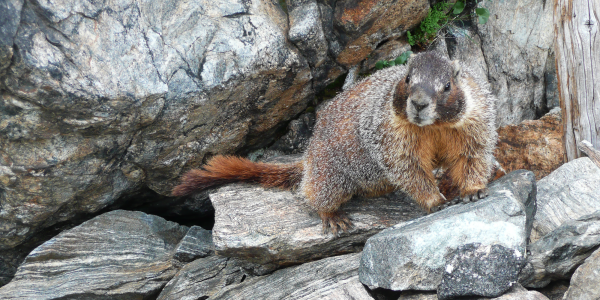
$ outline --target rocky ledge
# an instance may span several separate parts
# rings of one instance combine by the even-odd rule
[[[476,299],[549,299],[540,292],[526,289],[551,285],[554,280],[572,280],[565,294],[568,299],[591,299],[599,295],[594,283],[598,280],[600,209],[583,216],[568,214],[560,225],[529,245],[530,235],[537,228],[549,228],[549,221],[538,212],[553,210],[555,215],[570,208],[558,204],[575,190],[586,191],[586,185],[600,186],[600,170],[586,157],[566,164],[538,182],[531,171],[517,170],[490,184],[490,196],[475,203],[458,204],[427,216],[408,198],[399,193],[373,199],[354,198],[343,208],[355,222],[354,229],[337,236],[321,233],[320,219],[304,205],[303,199],[291,192],[239,184],[226,186],[212,192],[209,196],[217,212],[212,232],[196,226],[189,228],[145,213],[121,210],[109,212],[61,233],[32,251],[21,265],[12,281],[0,289],[0,299],[365,299],[451,299],[465,297]],[[572,181],[557,180],[565,176],[586,179],[575,188]],[[598,201],[591,197],[581,199],[578,207],[591,207],[586,201]]]

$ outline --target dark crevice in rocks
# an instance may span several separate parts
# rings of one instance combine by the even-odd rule
[[[364,287],[371,296],[376,300],[396,300],[402,295],[402,291],[396,291],[380,288],[371,289],[367,286],[363,285]]]

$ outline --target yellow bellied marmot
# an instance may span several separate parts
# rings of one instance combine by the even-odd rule
[[[181,184],[172,191],[175,196],[184,195],[200,189],[232,182],[255,182],[264,186],[297,187],[322,219],[324,231],[347,230],[352,223],[338,208],[354,195],[378,196],[400,189],[407,193],[427,211],[447,201],[439,191],[433,173],[434,168],[443,166],[462,198],[475,200],[487,196],[486,184],[492,168],[493,152],[497,137],[495,129],[495,98],[490,94],[487,82],[474,77],[468,69],[433,52],[425,52],[411,57],[408,67],[398,66],[379,71],[339,95],[318,112],[314,133],[301,162],[288,165],[257,163],[234,156],[215,156],[201,169],[194,169],[183,175]]]

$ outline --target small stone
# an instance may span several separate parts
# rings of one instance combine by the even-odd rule
[[[192,226],[178,245],[175,251],[173,258],[183,264],[196,260],[196,259],[208,256],[214,253],[214,244],[213,244],[211,231],[202,228],[198,226]]]

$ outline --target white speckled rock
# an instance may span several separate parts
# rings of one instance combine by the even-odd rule
[[[158,217],[139,212],[121,211],[113,211],[99,216],[72,229],[63,232],[40,246],[29,254],[11,282],[0,288],[0,299],[21,299],[26,300],[65,299],[144,299],[159,292],[162,288],[177,272],[171,261],[176,245],[184,236],[188,228]]]
[[[514,171],[490,185],[490,196],[475,203],[453,206],[439,212],[389,228],[370,238],[364,248],[359,272],[361,282],[372,288],[382,288],[394,290],[436,290],[441,281],[446,265],[447,255],[465,244],[477,243],[482,246],[496,244],[525,254],[528,232],[528,220],[532,219],[535,212],[535,177],[530,171]]]

